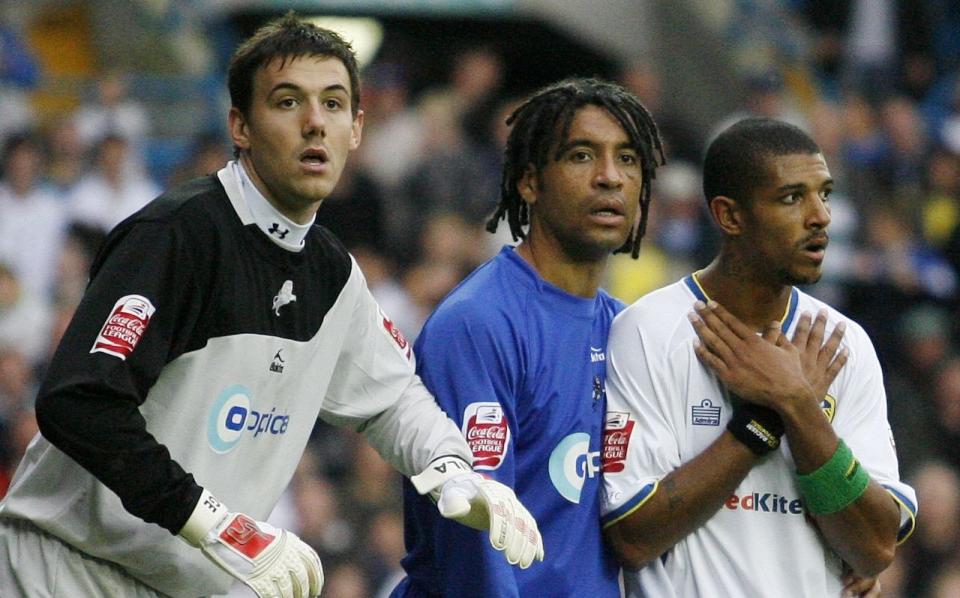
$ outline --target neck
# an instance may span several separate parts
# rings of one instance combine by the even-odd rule
[[[267,202],[288,219],[295,223],[302,225],[310,223],[321,205],[320,200],[303,209],[299,209],[277,197],[261,178],[247,152],[241,152],[239,160],[251,181]]]
[[[722,250],[715,260],[697,275],[697,279],[707,296],[718,303],[747,325],[760,332],[772,321],[781,321],[788,304],[792,287],[779,283],[774,283],[764,279],[764,274],[755,271],[744,261]]]
[[[517,247],[517,253],[536,270],[543,279],[572,295],[587,298],[591,298],[595,296],[599,288],[605,270],[607,257],[597,260],[573,260],[561,252],[530,241],[529,237]]]

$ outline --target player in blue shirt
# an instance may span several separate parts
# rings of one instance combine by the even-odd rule
[[[393,592],[394,597],[431,596],[566,596],[619,597],[618,565],[604,547],[599,522],[599,482],[605,408],[605,356],[609,325],[624,305],[599,288],[610,254],[629,250],[636,258],[645,226],[651,179],[664,156],[655,123],[637,99],[619,86],[594,79],[568,79],[536,92],[506,120],[512,128],[506,148],[501,201],[487,228],[494,233],[500,220],[507,220],[517,247],[504,247],[498,255],[477,269],[442,302],[420,333],[415,348],[420,376],[452,419],[459,424],[473,452],[475,469],[513,488],[538,522],[546,555],[544,562],[520,571],[497,561],[486,537],[438,517],[437,508],[406,482],[404,498],[407,554],[402,563],[408,575]]]

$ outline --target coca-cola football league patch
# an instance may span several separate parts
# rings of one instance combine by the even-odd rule
[[[510,437],[510,431],[502,406],[496,402],[479,402],[468,405],[464,411],[463,424],[463,433],[474,457],[474,469],[481,470],[495,470],[501,465],[508,449]]]
[[[624,470],[631,436],[635,422],[629,418],[628,413],[618,412],[609,412],[606,416],[605,427],[603,439],[602,463],[601,468],[604,473],[616,473]]]
[[[156,309],[147,298],[139,295],[128,295],[119,299],[115,304],[99,333],[90,353],[101,352],[117,357],[124,360],[131,354],[141,339]]]

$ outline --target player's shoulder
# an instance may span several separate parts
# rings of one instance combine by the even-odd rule
[[[636,326],[660,328],[673,326],[679,320],[685,319],[687,313],[691,310],[696,298],[687,287],[685,278],[650,292],[635,301],[621,311],[614,321],[614,327]]]
[[[149,222],[194,229],[202,227],[212,232],[222,228],[228,218],[232,209],[223,187],[214,175],[209,175],[194,179],[173,187],[165,191],[125,221],[132,224]]]
[[[843,322],[846,326],[845,339],[851,341],[871,343],[868,334],[862,326],[856,321],[839,310],[820,299],[803,291],[798,289],[798,298],[796,314],[797,319],[804,311],[815,317],[822,309],[827,315],[827,328],[828,332],[839,323]]]

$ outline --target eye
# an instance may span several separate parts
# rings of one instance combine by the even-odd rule
[[[290,97],[280,99],[277,103],[278,107],[287,109],[296,107],[300,103],[297,99]]]
[[[800,191],[796,191],[782,197],[780,201],[786,204],[794,204],[799,202],[803,200],[803,195]]]
[[[590,159],[591,157],[590,153],[585,150],[575,150],[570,154],[571,159],[576,162],[584,162]]]
[[[823,202],[828,202],[833,191],[832,189],[826,189],[822,191],[821,190],[820,197]]]
[[[636,155],[634,153],[626,152],[621,154],[619,158],[621,163],[628,165],[632,165],[637,164],[638,160]]]
[[[343,104],[339,99],[335,98],[326,98],[323,103],[325,107],[329,110],[337,110],[341,108]]]

